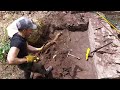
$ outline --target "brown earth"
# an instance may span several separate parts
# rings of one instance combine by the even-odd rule
[[[59,39],[56,44],[57,45],[52,46],[42,55],[40,57],[42,56],[43,63],[45,63],[45,67],[49,66],[49,65],[53,66],[54,70],[53,68],[52,74],[53,78],[68,79],[92,79],[96,78],[94,65],[92,60],[86,61],[85,58],[86,49],[89,47],[89,43],[87,33],[87,31],[82,32],[80,31],[73,32],[66,30],[65,31],[64,29],[63,34]],[[70,53],[78,57],[80,57],[80,60],[77,59],[73,57],[68,55],[68,52],[71,51]]]
[[[55,24],[57,28],[58,26],[59,28],[59,30],[56,29],[55,31],[49,34],[50,38],[54,38],[52,37],[56,35],[56,33],[61,32],[63,33],[61,37],[58,40],[55,45],[51,46],[46,52],[40,55],[41,60],[42,59],[40,63],[42,62],[46,65],[44,66],[47,67],[50,65],[54,68],[51,74],[51,77],[49,78],[66,79],[93,79],[97,78],[95,69],[94,65],[93,60],[86,61],[85,58],[86,50],[89,46],[88,34],[87,30],[88,28],[88,24],[86,23],[83,24],[83,23],[84,22],[79,20],[80,24],[81,25],[79,25],[76,23],[75,16],[74,20],[71,20],[72,16],[72,14],[70,18],[67,17],[67,20],[69,20],[70,25],[72,21],[72,24],[76,27],[72,28],[74,27],[72,26],[71,25],[72,29],[63,26],[67,24],[63,24],[66,20],[63,21],[62,26],[61,23]],[[41,78],[41,75],[35,73],[33,78]],[[76,58],[69,55],[68,54],[68,53],[72,54],[80,58],[80,60],[76,59]],[[78,26],[81,28],[79,28],[76,26]],[[53,22],[52,24],[54,24]],[[59,23],[59,20],[58,21]]]
[[[48,14],[44,20],[44,23],[48,24],[48,31],[45,37],[43,37],[43,39],[44,43],[46,43],[50,41],[54,38],[57,33],[61,32],[63,33],[57,41],[55,45],[52,46],[43,53],[40,54],[41,62],[38,63],[42,63],[46,66],[45,67],[51,66],[49,65],[53,66],[53,70],[49,78],[58,79],[95,79],[97,78],[96,71],[94,64],[94,62],[92,59],[92,58],[87,61],[85,59],[86,49],[91,46],[89,45],[88,32],[88,23],[89,25],[88,19],[92,14],[88,12],[52,12]],[[15,66],[1,64],[0,67],[0,78],[5,79],[22,79],[23,77],[23,71],[20,70]],[[47,77],[45,77],[35,72],[33,78],[36,79],[43,79]],[[72,54],[80,58],[80,60],[77,59],[69,55],[68,54],[68,53]],[[38,42],[40,44],[35,44],[34,46],[40,47],[43,43],[41,45],[39,39]],[[32,15],[37,17],[38,13],[34,13],[30,12],[32,13],[31,16],[32,18]]]

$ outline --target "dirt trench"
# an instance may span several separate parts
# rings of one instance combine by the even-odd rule
[[[119,46],[120,48],[120,42],[119,40],[116,32],[110,25],[100,18],[99,17],[97,14],[93,13],[87,13],[85,17],[89,19],[89,24],[86,26],[87,28],[84,27],[77,29],[62,28],[62,30],[55,30],[54,36],[56,32],[63,32],[63,34],[58,40],[56,45],[52,46],[41,56],[40,56],[45,63],[46,68],[47,66],[52,65],[54,69],[51,74],[51,78],[62,79],[120,79],[120,69],[119,64],[120,66],[120,59],[119,61],[120,55],[120,51]],[[92,58],[88,58],[90,59],[87,61],[85,59],[86,50],[89,46],[91,49],[91,51],[95,50],[95,49],[104,45],[110,42],[111,40],[112,42],[113,43],[95,52]],[[70,50],[70,53],[81,58],[80,60],[77,59],[67,54]],[[37,77],[37,73],[35,77],[36,79]],[[73,22],[74,23],[75,23],[74,19]]]
[[[47,15],[45,15],[44,23],[46,23],[48,27],[46,28],[45,32],[47,32],[47,34],[43,34],[46,36],[44,37],[42,37],[44,42],[46,43],[52,40],[57,33],[61,32],[63,33],[57,41],[55,45],[52,46],[39,56],[41,59],[41,61],[37,63],[42,63],[44,64],[46,68],[51,65],[52,67],[53,65],[53,69],[48,78],[49,79],[96,79],[97,77],[95,64],[94,66],[94,61],[91,57],[88,61],[85,60],[85,56],[87,48],[90,47],[89,37],[88,31],[89,27],[89,18],[94,14],[87,12],[65,12],[63,11],[57,12],[50,11],[52,12],[48,12]],[[16,67],[18,66],[13,66],[5,65],[1,64],[0,67],[1,74],[0,75],[1,76],[0,78],[9,79],[23,79],[23,71],[20,70]],[[30,12],[33,14],[28,14],[29,16],[33,18],[38,18],[42,16],[39,14],[43,12]],[[34,72],[33,79],[45,79],[47,78],[42,75]],[[41,45],[41,40],[38,40],[37,44],[34,46],[40,47]],[[80,60],[75,58],[72,56],[68,55],[68,53],[69,53],[76,56],[80,58]],[[13,20],[22,15],[16,13]],[[46,31],[47,29],[48,31],[48,32]],[[9,23],[11,22],[10,20]]]
[[[86,50],[89,46],[89,43],[87,30],[83,32],[79,31],[72,32],[67,30],[64,30],[63,32],[64,34],[58,39],[60,40],[58,40],[56,45],[52,46],[42,55],[41,55],[43,58],[43,62],[45,62],[45,67],[48,67],[49,65],[53,66],[54,70],[53,68],[52,74],[53,78],[64,79],[95,79],[96,77],[96,73],[94,65],[93,60],[86,61],[85,57],[86,51]],[[74,55],[80,58],[80,60],[76,59],[76,58],[69,55],[68,54],[69,52]]]
[[[75,29],[73,30],[68,28],[64,28],[59,30],[55,30],[54,35],[59,32],[61,32],[63,33],[61,37],[58,40],[55,45],[51,46],[46,52],[41,55],[40,56],[41,60],[42,59],[40,63],[43,62],[45,66],[46,67],[51,66],[49,65],[53,66],[53,70],[50,76],[50,78],[59,79],[95,79],[97,78],[96,71],[94,64],[94,61],[92,59],[88,61],[86,61],[85,57],[87,48],[91,46],[89,45],[88,30],[88,25],[90,24],[85,24],[87,25],[79,28],[80,29]],[[46,78],[37,73],[35,73],[33,78],[36,79],[37,79]],[[69,53],[76,56],[80,58],[80,60],[72,56],[68,55],[68,53]],[[52,34],[51,32],[49,36],[53,36],[53,32]]]
[[[43,40],[38,40],[37,44],[34,45],[40,47],[41,45],[46,43],[52,40],[58,32],[63,32],[63,34],[57,41],[57,42],[43,53],[40,54],[41,62],[37,62],[39,63],[43,63],[47,68],[49,65],[53,66],[53,71],[51,72],[49,77],[44,77],[44,76],[37,73],[34,73],[33,79],[120,79],[120,59],[119,61],[120,55],[120,42],[118,39],[117,40],[113,34],[117,35],[114,29],[110,27],[110,25],[96,15],[95,13],[91,12],[77,12],[67,11],[69,12],[61,11],[48,11],[40,12],[42,11],[30,12],[20,12],[16,13],[8,12],[4,11],[6,12],[0,12],[0,19],[1,21],[0,26],[0,30],[2,31],[3,26],[5,27],[11,22],[17,18],[24,15],[24,16],[28,16],[35,20],[38,19],[45,17],[45,19],[44,23],[46,23],[47,28],[45,28],[44,35]],[[0,63],[0,79],[24,79],[23,73],[24,72],[15,66]],[[119,28],[119,20],[120,22],[119,12],[113,13],[115,12],[106,12],[108,13],[102,12],[109,16],[109,17],[106,18],[111,21],[114,25],[117,25],[118,30]],[[91,51],[95,50],[95,49],[108,43],[109,41],[113,41],[113,43],[95,52],[94,56],[87,61],[85,60],[85,56],[87,48],[90,47]],[[80,58],[80,60],[75,58],[72,56],[68,55],[68,53],[72,54]],[[1,32],[0,33],[1,38],[3,34],[3,32]],[[39,37],[38,36],[39,32],[35,36]]]

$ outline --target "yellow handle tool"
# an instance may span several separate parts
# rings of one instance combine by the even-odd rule
[[[86,55],[86,60],[88,60],[88,57],[90,53],[90,48],[87,48]]]
[[[116,30],[118,34],[120,34],[120,30],[119,30],[109,21],[102,15],[100,13],[96,12],[99,16],[103,19],[112,27]]]

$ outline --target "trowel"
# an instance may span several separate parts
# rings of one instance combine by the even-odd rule
[[[102,46],[98,48],[97,48],[91,52],[90,53],[90,48],[87,48],[86,53],[86,60],[88,60],[88,57],[93,57],[94,53],[104,47],[114,42],[112,42],[112,41],[108,43],[103,46]]]

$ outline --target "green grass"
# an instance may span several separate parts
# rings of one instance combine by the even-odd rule
[[[10,48],[10,46],[9,42],[7,42],[3,44],[0,48],[0,62],[3,62],[1,63],[6,62],[7,55]]]
[[[10,42],[8,38],[7,31],[5,28],[4,31],[3,29],[4,34],[1,38],[0,49],[0,62],[4,63],[5,62],[6,62],[8,52],[10,48]]]

